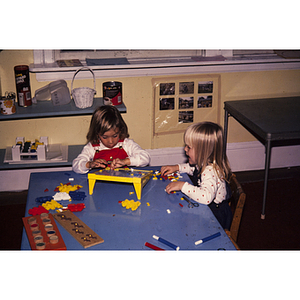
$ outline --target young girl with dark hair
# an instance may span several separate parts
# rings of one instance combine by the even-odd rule
[[[127,166],[138,166],[142,167],[148,165],[150,161],[150,155],[131,139],[130,140],[127,126],[117,108],[113,106],[107,105],[97,108],[93,114],[90,124],[89,130],[87,134],[87,143],[80,154],[73,161],[72,167],[74,172],[83,174],[94,168],[105,168],[108,166],[112,169]]]

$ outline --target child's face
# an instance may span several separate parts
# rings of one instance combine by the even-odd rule
[[[186,144],[184,149],[186,153],[186,155],[187,155],[189,159],[189,163],[192,165],[193,165],[197,164],[196,159],[194,148],[190,147],[192,146],[187,145]]]
[[[99,136],[100,139],[104,146],[108,148],[112,148],[118,143],[119,139],[120,133],[118,128],[114,129],[112,128],[104,133],[103,135]]]

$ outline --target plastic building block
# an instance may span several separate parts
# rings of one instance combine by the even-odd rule
[[[141,202],[139,201],[130,200],[126,199],[127,200],[122,201],[122,206],[126,208],[127,209],[132,209],[130,210],[134,211],[140,206]]]
[[[63,206],[54,200],[50,200],[52,201],[48,201],[42,204],[43,207],[48,210],[55,210],[55,208],[62,208]]]
[[[73,212],[77,212],[81,211],[86,207],[84,203],[79,203],[77,204],[70,204],[68,205],[68,209]]]
[[[71,201],[70,195],[68,193],[64,192],[57,192],[53,197],[54,200],[57,201],[67,200]]]
[[[34,216],[36,215],[40,215],[42,213],[48,213],[49,211],[44,208],[44,207],[40,205],[40,206],[32,208],[33,209],[29,209],[28,213]]]
[[[83,187],[80,185],[76,185],[72,186],[70,183],[64,184],[60,183],[60,186],[57,186],[55,190],[53,191],[59,192],[57,191],[62,192],[70,193],[68,192],[72,191],[76,191],[81,188]]]
[[[78,191],[70,191],[69,194],[72,200],[79,201],[84,201],[86,196],[85,192],[80,191],[76,190]]]
[[[37,197],[35,200],[35,201],[40,203],[44,203],[48,201],[50,201],[54,198],[51,196],[46,196],[42,197]]]

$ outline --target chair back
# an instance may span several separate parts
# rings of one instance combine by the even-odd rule
[[[229,234],[227,230],[227,232],[228,236],[230,233],[230,236],[235,243],[237,242],[237,239],[241,220],[244,206],[245,205],[246,195],[237,179],[235,174],[232,174],[230,179],[229,181],[230,189],[231,187],[232,196],[229,201],[229,203],[233,213],[233,219],[231,225]]]

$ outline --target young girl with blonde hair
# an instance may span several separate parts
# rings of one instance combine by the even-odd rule
[[[231,175],[231,169],[226,155],[223,151],[223,130],[218,124],[210,122],[200,122],[192,125],[188,127],[184,135],[185,151],[188,158],[188,163],[164,166],[161,169],[161,174],[166,175],[178,171],[192,176],[193,185],[187,182],[179,181],[171,182],[166,188],[166,192],[178,191],[182,192],[195,201],[209,206],[221,225],[225,229],[229,229],[232,219],[232,214],[227,200],[230,198],[231,194],[228,182]]]

